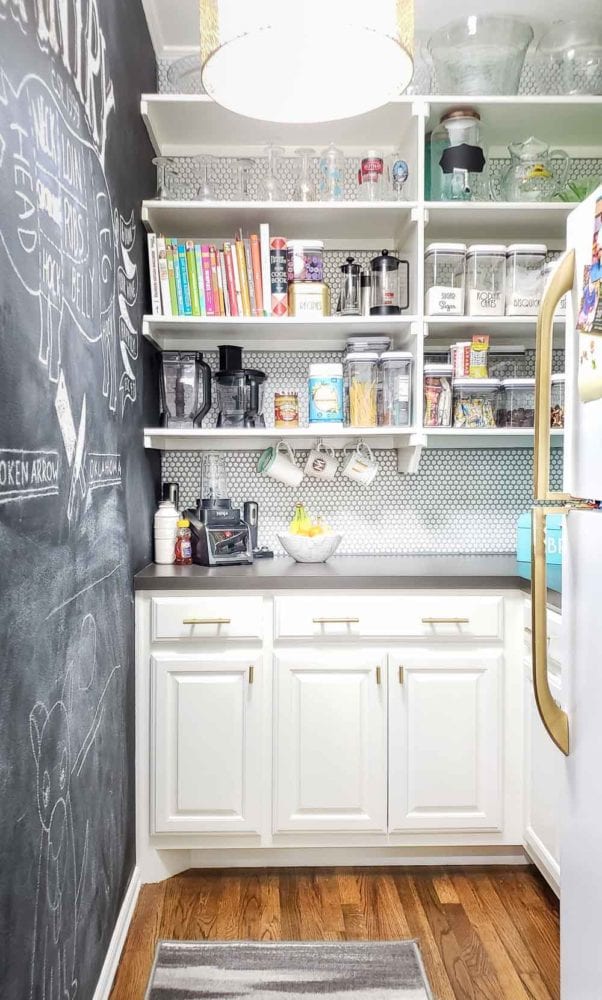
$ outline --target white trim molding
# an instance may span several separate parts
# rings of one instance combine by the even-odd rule
[[[129,928],[135,909],[141,885],[140,869],[137,865],[133,871],[115,926],[94,994],[93,1000],[108,1000],[119,963]]]

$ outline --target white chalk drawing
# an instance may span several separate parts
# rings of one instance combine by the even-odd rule
[[[77,135],[54,91],[39,77],[29,73],[15,87],[0,69],[0,167],[7,181],[0,188],[0,242],[18,279],[31,296],[38,299],[40,320],[39,360],[47,367],[51,382],[59,382],[65,331],[74,327],[88,344],[101,343],[103,368],[102,390],[112,412],[116,410],[119,388],[122,416],[127,401],[136,399],[136,378],[130,362],[138,357],[137,336],[129,312],[137,299],[137,265],[129,258],[137,235],[132,218],[125,220],[112,207],[101,156],[93,144]],[[124,370],[118,387],[118,355]]]
[[[81,621],[78,653],[67,666],[60,696],[50,706],[42,701],[36,702],[29,715],[30,742],[35,764],[38,813],[40,828],[31,976],[30,1000],[75,1000],[78,986],[76,975],[78,922],[88,858],[88,822],[79,821],[77,830],[74,823],[71,790],[73,778],[81,776],[103,722],[107,696],[120,669],[119,664],[113,666],[100,691],[96,659],[97,630],[94,615],[85,614]],[[72,719],[81,722],[82,710],[89,712],[85,737],[74,744]]]
[[[6,20],[10,17],[17,23],[23,33],[26,33],[26,26],[29,20],[27,11],[25,5],[24,0],[0,0],[0,21]]]
[[[0,504],[4,504],[39,497],[59,494],[60,462],[58,452],[51,450],[0,449]]]
[[[120,486],[122,482],[121,473],[121,458],[120,454],[89,452],[86,457],[88,487],[90,491],[113,486]]]

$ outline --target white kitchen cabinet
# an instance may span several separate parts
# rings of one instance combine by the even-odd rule
[[[229,833],[260,832],[264,776],[261,764],[262,693],[261,658],[258,652],[223,649],[213,654],[154,654],[151,658],[152,781],[151,806],[153,832]]]
[[[389,658],[389,832],[426,831],[497,831],[502,829],[502,703],[504,659],[500,649],[473,649],[462,651],[434,647],[425,649],[401,649]]]
[[[541,721],[535,701],[530,660],[525,660],[525,669],[525,845],[527,852],[555,892],[559,894],[560,878],[560,854],[559,850],[560,834],[560,797],[564,756],[551,740]],[[553,697],[560,702],[561,698],[561,678],[558,672],[549,671],[549,684]]]
[[[273,816],[274,832],[362,831],[386,832],[387,822],[387,698],[386,655],[380,650],[335,647],[328,649],[279,650],[275,657],[275,727],[274,765],[275,779]]]

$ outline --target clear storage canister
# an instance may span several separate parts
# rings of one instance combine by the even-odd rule
[[[515,244],[507,247],[506,289],[506,315],[537,315],[543,291],[544,281],[544,266],[547,247],[542,244]]]
[[[431,363],[424,366],[424,410],[423,423],[425,427],[451,427],[452,413],[452,364],[436,363]]]
[[[348,400],[348,412],[349,424],[354,427],[373,427],[378,425],[378,355],[373,352],[362,352],[345,355],[345,369]]]
[[[432,243],[425,250],[425,311],[427,315],[464,315],[465,275],[465,265],[466,245],[459,243]]]
[[[565,391],[565,373],[558,373],[551,376],[551,398],[550,423],[552,428],[564,428]]]
[[[502,389],[498,411],[498,425],[504,427],[526,427],[530,428],[534,426],[535,398],[535,378],[509,378],[502,381]]]
[[[411,422],[411,402],[412,370],[413,358],[409,352],[397,351],[387,351],[381,355],[382,403],[382,424],[386,426],[409,426]]]
[[[498,379],[487,379],[466,378],[454,380],[453,388],[453,427],[471,429],[492,428],[496,426],[496,422],[500,383]]]
[[[466,257],[467,314],[471,316],[503,316],[505,311],[506,246],[498,244],[475,244],[468,247]]]

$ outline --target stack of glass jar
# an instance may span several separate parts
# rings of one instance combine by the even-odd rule
[[[544,286],[545,274],[544,269],[547,247],[542,244],[475,244],[467,246],[462,243],[432,243],[425,250],[425,314],[432,316],[533,316],[537,314]]]
[[[413,356],[408,352],[391,350],[389,337],[373,337],[368,335],[349,338],[347,344],[348,350],[344,360],[346,411],[346,422],[349,426],[358,428],[384,426],[407,427],[411,422],[412,382]]]

